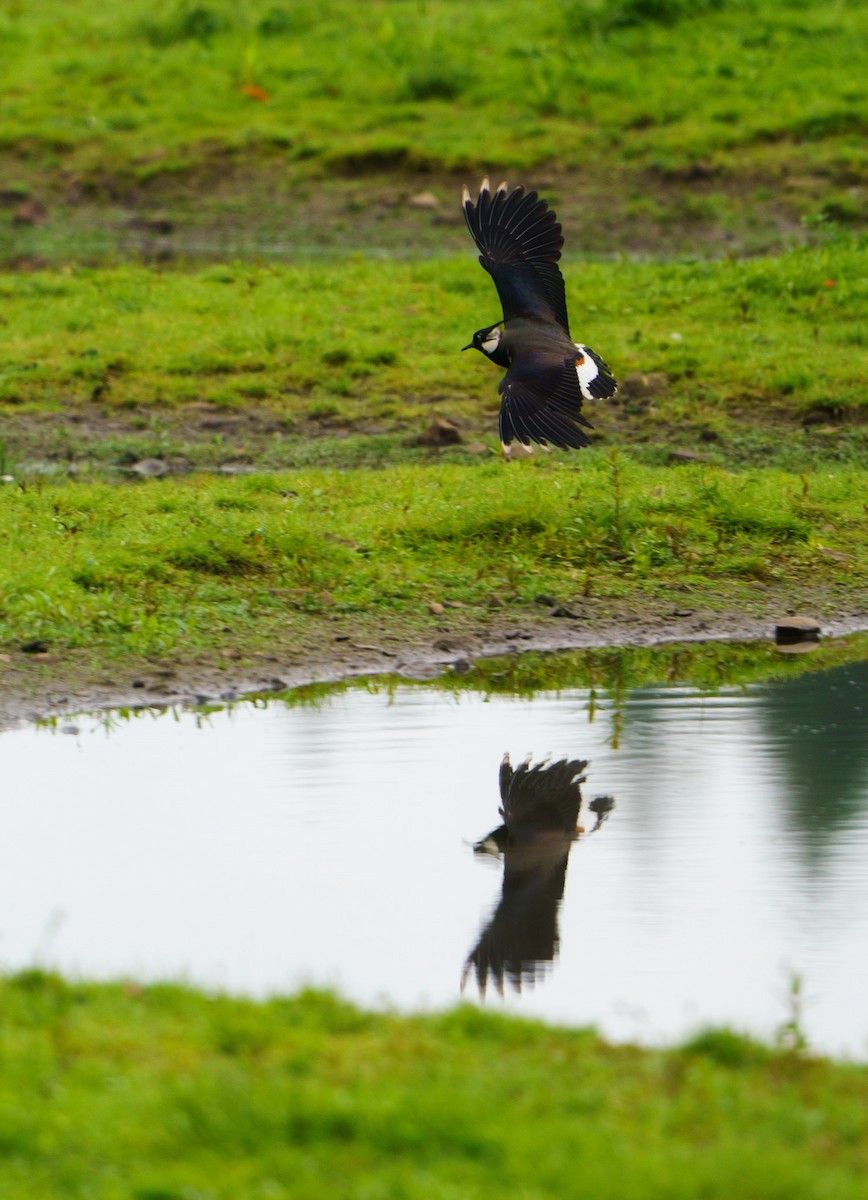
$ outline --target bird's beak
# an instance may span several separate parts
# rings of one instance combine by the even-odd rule
[[[462,352],[467,350],[468,349],[474,348],[472,343],[471,343],[463,347],[462,348]]]

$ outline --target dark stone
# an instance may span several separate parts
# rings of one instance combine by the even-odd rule
[[[175,227],[172,221],[164,217],[154,217],[150,218],[138,216],[132,218],[128,223],[128,228],[142,232],[165,236],[173,233]]]
[[[146,684],[144,680],[140,679],[134,679],[131,686],[135,689],[140,689],[145,688]]]
[[[36,639],[23,644],[20,647],[21,651],[27,654],[43,654],[48,652],[49,648],[48,644],[41,640]]]
[[[777,620],[775,627],[775,640],[778,645],[805,642],[817,642],[820,638],[820,624],[816,619],[806,616],[794,615]]]
[[[15,225],[35,225],[44,223],[47,216],[45,207],[35,198],[30,198],[22,202],[15,211],[12,220]]]
[[[547,594],[540,594],[534,597],[534,602],[542,606],[551,608],[557,604],[557,600],[553,597]]]
[[[439,447],[458,444],[462,441],[461,435],[457,427],[454,423],[442,418],[437,418],[429,426],[416,440],[418,445],[433,447]]]
[[[648,373],[636,372],[627,375],[619,384],[619,394],[623,400],[642,401],[648,401],[666,391],[669,380],[667,375],[662,372],[652,372]]]

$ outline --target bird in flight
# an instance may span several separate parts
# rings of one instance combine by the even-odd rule
[[[475,204],[465,186],[462,196],[465,219],[480,253],[479,262],[492,277],[502,305],[503,319],[476,332],[466,349],[474,348],[507,371],[498,387],[502,398],[498,425],[504,453],[509,456],[512,442],[516,439],[526,447],[532,442],[576,449],[591,444],[585,428],[593,428],[581,412],[583,400],[604,399],[616,393],[616,382],[606,363],[590,347],[573,341],[569,331],[564,282],[558,264],[563,244],[562,229],[554,213],[535,191],[526,192],[520,186],[510,191],[504,182],[492,193],[486,177]]]

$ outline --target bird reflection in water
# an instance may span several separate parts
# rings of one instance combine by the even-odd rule
[[[502,995],[506,979],[518,991],[544,977],[556,957],[559,945],[558,911],[564,890],[568,861],[573,842],[587,832],[578,823],[582,800],[580,788],[588,761],[564,759],[550,764],[544,761],[532,766],[530,756],[514,770],[506,753],[500,768],[500,813],[504,822],[473,846],[476,853],[503,858],[502,894],[496,910],[467,958],[462,975],[462,991],[472,970],[483,998],[490,979]],[[589,802],[596,821],[588,833],[597,832],[615,805],[612,797],[600,796]]]

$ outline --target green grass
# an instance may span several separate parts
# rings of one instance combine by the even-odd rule
[[[868,548],[863,473],[842,468],[799,477],[770,470],[754,475],[706,467],[650,468],[620,454],[587,453],[580,459],[502,464],[407,466],[378,471],[310,471],[226,480],[202,477],[122,488],[106,483],[43,484],[0,488],[0,642],[11,646],[40,637],[57,650],[80,649],[101,656],[213,653],[222,645],[262,651],[318,626],[325,633],[337,621],[437,629],[428,602],[457,604],[482,625],[494,615],[522,617],[542,592],[581,606],[585,600],[638,605],[681,599],[720,612],[737,605],[745,615],[765,610],[767,589],[779,599],[834,593],[846,609],[864,595]]]
[[[95,270],[81,268],[0,277],[0,295],[7,338],[0,373],[0,408],[6,419],[7,460],[27,455],[26,416],[41,413],[74,415],[86,433],[67,423],[45,446],[50,457],[76,459],[76,442],[95,426],[92,454],[110,465],[128,463],[131,446],[106,439],[105,421],[118,418],[138,453],[184,453],[183,441],[161,446],[155,434],[160,421],[208,405],[241,419],[251,412],[267,415],[270,427],[251,458],[242,443],[240,459],[276,466],[305,462],[299,442],[323,432],[360,432],[369,443],[384,435],[417,434],[437,415],[459,420],[468,438],[484,436],[496,447],[497,374],[480,356],[458,353],[472,332],[500,311],[492,284],[470,252],[457,259],[413,263],[354,261],[340,265],[267,266],[238,263],[188,272],[161,272],[137,265]],[[822,245],[768,258],[712,262],[564,264],[575,335],[605,355],[623,384],[619,403],[589,406],[589,414],[603,437],[669,448],[702,441],[702,452],[720,463],[770,459],[795,470],[838,455],[864,459],[868,347],[868,251],[860,239],[838,234]],[[198,452],[203,465],[238,460],[232,429]]]
[[[544,188],[564,221],[569,244],[591,256],[623,251],[662,256],[764,252],[813,238],[817,225],[830,220],[854,229],[865,226],[865,8],[854,0],[572,0],[557,5],[534,0],[380,0],[375,5],[346,0],[250,0],[134,0],[121,7],[100,0],[15,2],[0,11],[0,262],[106,261],[116,253],[204,257],[341,255],[369,246],[393,254],[455,252],[463,236],[452,207],[460,184],[489,171]],[[418,190],[434,191],[440,210],[417,212],[406,202]],[[167,237],[153,236],[154,218],[172,227]],[[37,214],[16,223],[21,205]]]
[[[259,1003],[168,986],[79,984],[33,971],[1,982],[2,1070],[0,1074],[0,1186],[7,1200],[63,1196],[75,1200],[218,1200],[377,1196],[419,1200],[516,1195],[532,1200],[568,1196],[727,1200],[747,1185],[752,1198],[862,1197],[868,1163],[867,1068],[776,1052],[729,1031],[707,1031],[680,1048],[661,1052],[606,1045],[591,1031],[559,1029],[464,1008],[442,1015],[402,1017],[364,1013],[327,994],[309,992]]]
[[[219,649],[328,645],[333,629],[386,629],[392,638],[436,632],[428,601],[459,603],[441,621],[481,630],[497,618],[530,620],[537,593],[607,612],[663,611],[681,599],[708,611],[756,613],[785,605],[857,611],[864,580],[868,254],[858,235],[864,204],[864,6],[842,0],[572,0],[568,4],[320,0],[174,0],[10,3],[0,9],[0,260],[41,269],[0,275],[0,473],[15,480],[0,486],[0,639],[7,648],[41,637],[57,652],[90,656],[93,673],[130,655],[214,657]],[[495,167],[540,187],[562,215],[569,235],[564,267],[574,332],[605,356],[623,384],[616,404],[594,405],[595,450],[533,463],[495,463],[498,374],[478,356],[458,353],[474,330],[499,315],[496,297],[461,227],[455,185]],[[95,245],[122,245],[132,217],[159,217],[164,200],[177,233],[141,235],[152,252],[162,237],[195,255],[240,245],[238,260],[171,271],[116,261],[98,269],[84,265]],[[417,436],[439,416],[457,422],[462,442],[444,450],[420,447]],[[129,487],[126,469],[143,457],[160,458],[170,477]],[[748,259],[726,257],[740,247],[787,247],[800,238],[811,246]],[[246,479],[179,478],[185,471],[224,469],[262,472]],[[605,257],[637,240],[655,261]],[[413,210],[409,197],[430,186],[440,208]],[[695,467],[670,465],[673,447],[701,454]],[[294,263],[268,265],[254,252],[263,246]]]
[[[32,4],[6,4],[0,19],[0,60],[5,85],[0,144],[23,163],[52,154],[92,186],[205,164],[222,152],[277,154],[288,164],[343,169],[385,166],[475,167],[481,159],[524,167],[551,160],[588,169],[613,157],[670,171],[702,158],[735,165],[741,156],[797,164],[801,173],[823,167],[844,178],[857,169],[866,126],[860,43],[868,31],[861,4],[770,0],[573,0],[569,3],[387,0],[372,6],[346,0],[257,1],[241,6],[225,0],[133,0],[121,7],[97,0],[71,7],[62,0],[40,0]]]

